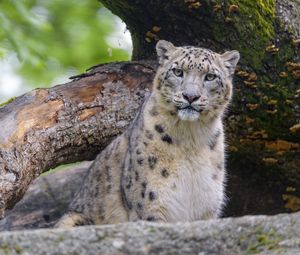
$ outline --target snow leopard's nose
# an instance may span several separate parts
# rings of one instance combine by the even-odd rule
[[[200,95],[196,94],[185,93],[183,92],[182,94],[183,98],[189,102],[190,104],[192,103],[200,98]]]

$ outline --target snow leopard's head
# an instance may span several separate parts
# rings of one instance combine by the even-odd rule
[[[159,59],[160,66],[155,77],[154,90],[160,97],[160,105],[166,109],[176,113],[179,118],[184,121],[194,121],[214,117],[221,115],[231,98],[232,92],[232,78],[235,68],[240,56],[238,51],[228,51],[223,54],[219,54],[207,49],[189,46],[179,47],[175,47],[172,43],[162,40],[157,43],[156,49]]]

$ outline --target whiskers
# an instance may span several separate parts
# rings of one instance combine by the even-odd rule
[[[190,104],[186,102],[179,100],[177,100],[173,98],[173,100],[172,100],[174,104],[178,109],[182,109],[187,108]]]

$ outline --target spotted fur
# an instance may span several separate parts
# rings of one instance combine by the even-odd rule
[[[232,95],[232,76],[239,58],[238,51],[231,51],[219,54],[207,49],[192,47],[176,47],[168,41],[158,41],[157,50],[160,66],[155,77],[153,92],[145,102],[129,129],[122,135],[115,139],[95,160],[70,206],[68,213],[58,222],[57,227],[68,227],[87,224],[107,224],[141,220],[171,222],[196,220],[214,218],[220,215],[225,199],[224,190],[225,166],[224,149],[224,137],[222,121],[223,115]]]

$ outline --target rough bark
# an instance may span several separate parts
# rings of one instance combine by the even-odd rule
[[[128,26],[133,36],[134,48],[133,59],[153,58],[156,39],[167,39],[178,45],[188,44],[207,47],[217,51],[228,49],[238,49],[241,53],[242,59],[236,75],[234,100],[226,119],[229,148],[228,168],[229,172],[229,196],[231,200],[226,215],[238,215],[246,213],[275,213],[286,210],[295,211],[300,209],[299,203],[300,161],[299,153],[300,149],[300,91],[299,36],[300,2],[296,0],[292,1],[260,1],[240,0],[232,1],[186,0],[160,1],[102,0],[104,4],[123,19]],[[123,63],[97,67],[66,85],[59,86],[48,90],[36,90],[23,96],[6,106],[0,109],[0,121],[2,125],[0,132],[0,204],[1,212],[11,207],[22,197],[30,182],[42,172],[63,163],[91,159],[116,135],[123,131],[129,123],[142,101],[151,83],[155,69],[153,64],[142,63]]]

